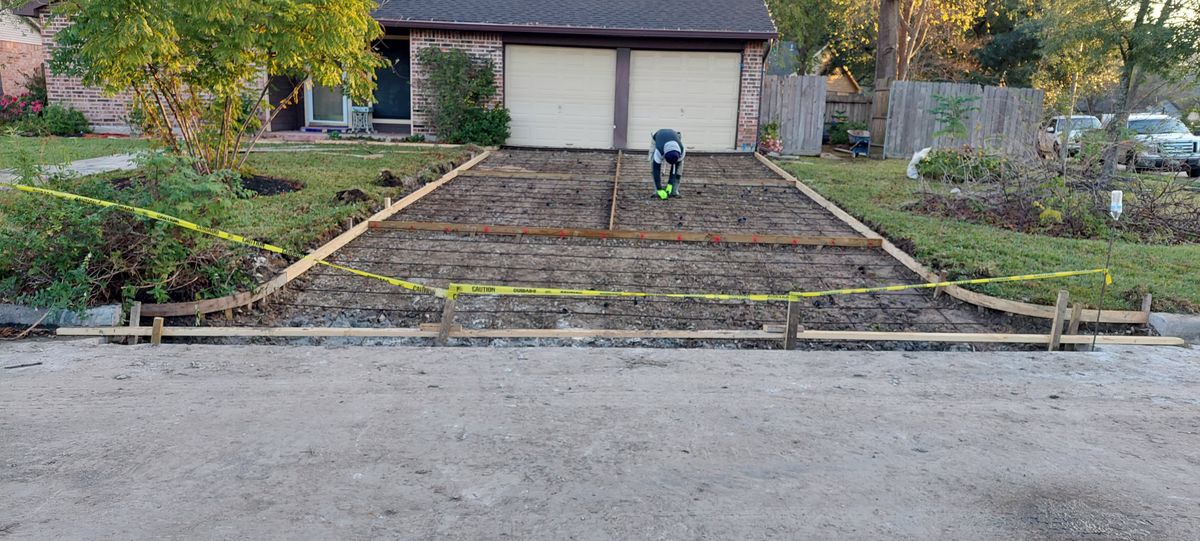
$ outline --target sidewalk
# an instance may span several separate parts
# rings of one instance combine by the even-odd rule
[[[134,154],[119,154],[108,156],[79,160],[63,165],[48,166],[44,168],[44,176],[51,176],[65,172],[69,172],[81,176],[97,174],[113,171],[132,170],[137,168]],[[15,182],[18,178],[13,170],[0,170],[0,182],[9,183]]]

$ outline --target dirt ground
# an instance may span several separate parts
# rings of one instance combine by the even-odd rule
[[[1115,349],[1098,353],[884,353],[589,349],[268,348],[197,346],[101,346],[90,342],[30,341],[0,344],[0,368],[37,361],[41,365],[0,370],[0,539],[614,539],[1179,540],[1200,538],[1200,355],[1184,349]]]
[[[881,249],[861,248],[540,237],[522,237],[373,229],[333,255],[333,261],[379,274],[443,287],[451,282],[477,284],[692,293],[784,293],[921,282],[918,277]],[[856,237],[862,236],[750,155],[695,154],[687,156],[681,198],[662,201],[652,196],[649,165],[643,153],[622,154],[612,152],[503,149],[392,218],[397,221],[541,227],[608,228],[616,182],[615,229]],[[652,299],[496,297],[464,297],[459,303],[454,321],[468,328],[754,330],[786,321],[786,304]],[[256,325],[409,327],[441,321],[441,299],[413,295],[387,284],[319,267],[292,284],[267,312],[243,318],[243,323]],[[867,295],[818,298],[808,303],[799,320],[807,329],[948,332],[1017,331],[1015,323],[947,298],[933,299],[931,289]]]

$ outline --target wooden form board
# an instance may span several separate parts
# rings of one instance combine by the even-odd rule
[[[448,331],[448,338],[540,338],[559,339],[582,338],[731,340],[783,340],[784,333],[761,330],[707,330],[701,331],[665,330],[569,329],[463,329],[453,326]],[[161,337],[380,337],[437,338],[439,331],[418,328],[238,327],[161,327]],[[796,340],[815,341],[859,341],[964,343],[1050,344],[1051,336],[1046,334],[950,333],[839,331],[804,330],[796,333]],[[115,326],[111,327],[59,328],[57,334],[61,336],[151,336],[155,331],[150,327]],[[1097,337],[1097,344],[1119,345],[1186,346],[1182,338],[1112,335]],[[1093,337],[1080,335],[1060,337],[1063,344],[1090,344]]]
[[[553,227],[534,227],[433,222],[381,221],[369,223],[371,228],[392,230],[429,231],[448,233],[515,236],[522,235],[537,236],[643,240],[689,242],[801,245],[812,246],[880,247],[882,240],[859,237],[830,237],[766,234],[720,234],[701,232],[651,231],[563,228]]]
[[[248,305],[282,289],[285,285],[317,265],[317,261],[326,258],[367,231],[370,222],[384,220],[414,203],[490,156],[491,151],[484,151],[448,173],[436,181],[429,183],[388,207],[381,210],[363,222],[351,228],[324,245],[311,252],[302,259],[292,264],[270,280],[252,291],[236,293],[225,297],[194,302],[159,304],[143,304],[142,309],[142,317],[172,317],[200,315],[228,310]]]
[[[776,164],[756,153],[755,156],[779,175],[794,182],[799,189],[823,207],[833,213],[858,232],[873,238],[882,239],[882,249],[899,261],[906,267],[928,282],[937,282],[939,276],[921,264],[908,254],[821,196]],[[943,288],[943,292],[961,301],[999,311],[1032,317],[1047,319],[1054,319],[1056,311],[1054,307],[1038,305],[998,298],[953,285]],[[1148,320],[1148,313],[1131,311],[1105,310],[1100,315],[1096,309],[1083,310],[1083,320],[1096,322],[1098,316],[1101,323],[1109,323],[1139,325],[1146,324]]]
[[[518,171],[507,169],[486,169],[466,172],[460,176],[470,178],[491,178],[553,181],[557,180],[579,182],[610,182],[613,178],[590,175],[583,175],[567,173],[549,173]],[[757,187],[762,186],[769,186],[792,187],[794,183],[783,179],[775,178],[751,179],[725,179],[688,176],[684,181],[689,185],[721,185]]]

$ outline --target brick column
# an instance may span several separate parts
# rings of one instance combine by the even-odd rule
[[[747,43],[742,52],[740,94],[737,135],[736,142],[737,150],[754,151],[758,139],[759,111],[764,68],[764,57],[766,42],[758,41]]]
[[[420,62],[419,52],[429,47],[437,47],[443,50],[456,49],[463,50],[476,60],[489,59],[494,63],[497,93],[491,105],[502,105],[504,101],[504,49],[501,35],[493,33],[467,32],[413,29],[410,34],[412,133],[430,136],[437,136],[431,124],[431,93],[427,86],[427,76],[424,65]]]

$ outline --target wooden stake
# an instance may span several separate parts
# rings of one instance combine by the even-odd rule
[[[450,296],[445,299],[441,323],[435,343],[439,346],[444,346],[448,345],[448,341],[452,328],[456,301],[456,297]]]
[[[610,231],[615,229],[615,220],[617,207],[618,189],[618,185],[621,173],[621,167],[623,152],[619,150],[618,153],[616,165],[616,172],[613,181],[613,189],[611,203],[609,226],[608,228]]]
[[[1065,289],[1058,292],[1055,308],[1055,315],[1053,319],[1050,334],[1051,339],[1048,345],[1048,351],[1055,351],[1060,348],[1063,329],[1063,323],[1066,316],[1069,298],[1069,294]]]
[[[131,306],[129,322],[129,326],[133,328],[140,327],[142,304],[140,301],[134,301]],[[137,336],[129,336],[129,345],[137,345],[141,339]]]
[[[936,286],[933,293],[933,298],[936,299],[943,293],[943,286]],[[945,282],[947,279],[947,274],[944,272],[938,274],[938,282]]]
[[[794,350],[797,338],[800,310],[800,306],[799,302],[793,301],[788,301],[787,322],[784,331],[784,350]]]
[[[1070,318],[1070,322],[1067,334],[1072,335],[1078,335],[1079,333],[1080,325],[1082,321],[1083,308],[1083,304],[1078,302],[1073,304]]]
[[[231,308],[226,308],[224,311],[224,316],[227,321],[229,320],[233,320],[234,316],[233,309]]]
[[[1148,293],[1144,296],[1142,304],[1141,310],[1145,315],[1147,322],[1149,321],[1149,317],[1151,312],[1151,307],[1153,298],[1152,294]]]
[[[384,209],[390,208],[392,205],[392,199],[389,197],[385,197],[384,202]]]
[[[161,344],[163,334],[164,318],[160,317],[155,317],[153,321],[151,340],[151,344],[156,346]]]

